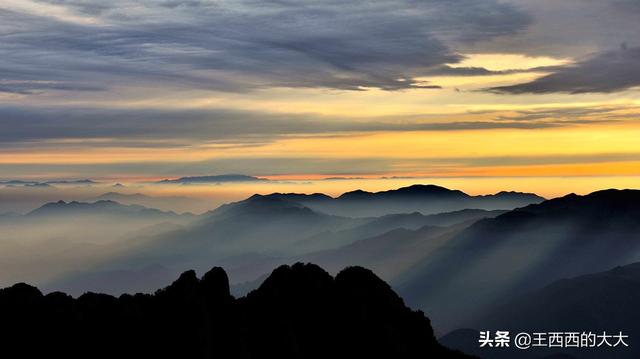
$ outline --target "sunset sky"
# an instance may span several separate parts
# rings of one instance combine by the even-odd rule
[[[640,178],[640,0],[441,0],[407,1],[155,0],[2,0],[0,10],[0,179],[85,178],[136,181],[193,175],[239,173],[284,180],[315,180],[327,177],[424,177],[433,179],[482,178],[504,184],[512,178],[525,184],[528,178],[576,177],[583,187],[633,186]]]

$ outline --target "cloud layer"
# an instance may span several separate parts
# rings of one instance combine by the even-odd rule
[[[629,89],[640,85],[640,47],[630,48],[623,44],[619,50],[602,52],[570,66],[560,67],[550,74],[526,83],[491,88],[490,91],[498,93],[520,94],[525,93],[547,93],[562,92],[575,94],[600,92],[604,93],[615,92]]]
[[[592,115],[605,114],[612,116],[621,108],[614,107],[603,109],[551,109],[532,111],[523,111],[516,115],[506,116],[496,112],[494,120],[470,119],[441,121],[425,120],[419,115],[405,116],[398,120],[386,117],[370,118],[365,121],[347,116],[340,117],[311,114],[288,114],[232,109],[227,108],[190,110],[86,108],[70,107],[33,107],[28,109],[14,106],[0,106],[0,148],[17,148],[25,146],[37,146],[41,148],[48,146],[73,146],[72,140],[104,140],[93,146],[144,147],[186,147],[212,143],[226,143],[236,145],[246,145],[270,142],[284,136],[307,135],[326,136],[373,132],[482,130],[493,129],[535,129],[564,126],[580,123],[593,123],[605,120],[615,121],[621,118],[594,119]]]
[[[38,7],[0,5],[1,45],[0,73],[9,81],[0,86],[0,92],[29,93],[49,89],[93,90],[112,85],[154,83],[231,91],[244,91],[264,87],[320,87],[355,90],[365,87],[375,87],[390,90],[434,85],[416,83],[413,79],[435,66],[458,62],[461,58],[440,39],[446,37],[465,42],[476,42],[516,32],[528,26],[529,18],[513,7],[494,0],[369,1],[173,1],[68,1],[48,0],[48,12],[32,10]]]

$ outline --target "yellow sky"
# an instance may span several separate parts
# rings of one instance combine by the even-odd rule
[[[188,165],[207,161],[265,159],[265,165],[254,171],[249,167],[244,173],[280,179],[315,179],[336,175],[366,177],[393,176],[419,176],[431,178],[480,177],[532,177],[581,176],[595,188],[601,187],[599,176],[640,176],[640,124],[635,121],[640,112],[640,98],[637,91],[632,90],[609,94],[572,95],[568,94],[504,96],[478,91],[483,88],[532,80],[545,74],[541,72],[517,72],[493,76],[441,77],[429,78],[428,82],[444,86],[441,90],[424,89],[389,91],[374,89],[355,91],[274,88],[246,93],[125,89],[116,95],[67,99],[67,104],[90,103],[94,106],[132,108],[201,109],[225,107],[284,114],[319,116],[329,125],[348,120],[355,124],[380,123],[400,126],[398,130],[325,132],[273,137],[254,146],[225,145],[205,141],[188,146],[132,146],[111,144],[114,138],[64,140],[0,152],[0,165],[100,165],[173,162]],[[567,64],[568,59],[540,58],[501,54],[469,55],[459,66],[483,67],[494,71],[531,69],[539,67]],[[279,158],[310,159],[328,164],[315,170],[292,168],[286,173],[269,169],[268,160]],[[342,159],[357,161],[376,160],[382,167],[345,173],[345,169],[332,170],[331,163]],[[424,130],[402,131],[401,125],[427,125]],[[148,173],[144,179],[170,177],[164,173]],[[467,129],[475,123],[490,124],[482,129]],[[465,124],[462,129],[447,128],[447,124]],[[532,128],[516,128],[518,123],[533,124]],[[432,130],[431,125],[443,125],[444,129]],[[505,123],[516,123],[512,126],[501,126]],[[62,172],[50,173],[59,176]],[[344,187],[344,183],[333,184]]]

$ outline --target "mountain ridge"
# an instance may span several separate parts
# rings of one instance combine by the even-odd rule
[[[228,277],[223,269],[216,266],[199,279],[193,270],[183,272],[175,282],[151,295],[122,295],[118,298],[103,294],[85,293],[76,299],[59,292],[43,295],[37,288],[21,283],[0,290],[0,313],[3,319],[0,335],[13,344],[8,349],[27,357],[43,355],[61,355],[72,358],[85,358],[88,352],[99,359],[125,355],[129,357],[187,358],[238,357],[322,358],[333,356],[437,357],[445,359],[468,358],[472,357],[445,348],[436,341],[428,319],[422,312],[410,310],[393,290],[369,270],[359,267],[347,267],[334,278],[316,265],[298,263],[276,268],[259,288],[238,300],[230,295]],[[36,340],[40,345],[28,345]]]

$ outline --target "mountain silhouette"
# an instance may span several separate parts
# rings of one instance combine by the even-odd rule
[[[458,190],[453,190],[434,185],[424,185],[418,184],[393,190],[377,192],[370,192],[359,190],[348,192],[334,198],[321,194],[313,194],[309,195],[290,193],[275,193],[267,196],[302,204],[317,211],[340,216],[363,217],[379,216],[391,214],[418,212],[425,214],[432,214],[456,211],[466,209],[479,209],[492,210],[511,209],[545,201],[542,197],[530,193],[510,192],[500,192],[492,195],[472,196]]]
[[[334,278],[318,266],[298,263],[292,266],[282,266],[274,270],[258,289],[239,299],[230,296],[227,274],[220,268],[213,268],[199,279],[194,271],[184,272],[174,283],[152,295],[123,295],[118,298],[103,294],[87,293],[75,299],[61,292],[44,295],[36,288],[22,283],[0,290],[0,314],[3,319],[0,335],[7,345],[3,346],[3,356],[86,358],[142,357],[147,358],[248,358],[267,357],[290,358],[364,357],[415,358],[471,358],[463,354],[445,348],[436,341],[428,319],[422,313],[410,310],[391,288],[370,271],[360,267],[351,267],[343,270]]]
[[[156,183],[165,184],[201,184],[214,183],[237,182],[248,182],[265,181],[269,181],[266,179],[252,176],[237,174],[229,174],[225,175],[197,176],[182,177],[177,179],[165,179]]]
[[[296,244],[294,248],[302,252],[306,253],[324,250],[337,249],[343,246],[349,245],[357,241],[373,237],[398,229],[417,230],[425,226],[432,226],[445,227],[466,222],[470,223],[485,218],[491,218],[507,212],[502,210],[497,210],[491,211],[472,209],[466,209],[458,211],[427,215],[416,212],[405,214],[392,214],[379,217],[374,217],[362,224],[342,231],[332,231],[320,233],[306,240]]]
[[[419,229],[426,224],[446,225],[477,220],[498,215],[503,211],[466,210],[427,216],[417,213],[367,218],[352,218],[329,215],[311,209],[302,204],[271,196],[255,195],[245,200],[228,204],[199,217],[181,228],[137,241],[98,270],[88,271],[47,284],[48,288],[64,288],[74,294],[81,290],[99,290],[118,295],[117,282],[127,278],[123,273],[131,273],[130,278],[140,277],[138,268],[163,266],[169,268],[194,268],[199,271],[204,270],[213,262],[224,267],[240,282],[253,281],[280,264],[290,264],[300,260],[319,261],[333,272],[350,264],[366,265],[385,275],[390,272],[384,266],[395,261],[413,263],[415,258],[421,258],[419,249],[429,248],[428,236],[410,235],[412,240],[408,242],[394,241],[393,234],[387,236],[389,244],[372,246],[371,250],[353,252],[352,248],[346,248],[333,258],[329,253],[320,253],[316,256],[305,255],[345,247],[357,241],[375,237],[399,229]],[[131,283],[125,280],[121,287],[145,291],[155,288],[163,282],[150,282],[148,287],[141,287],[138,280]],[[385,253],[381,248],[397,248],[388,252],[389,260],[376,259],[374,253],[379,250],[378,257],[384,257]],[[160,280],[166,271],[151,276]],[[395,265],[395,272],[407,265]]]
[[[189,214],[185,214],[179,215],[174,212],[168,211],[163,211],[138,205],[124,205],[111,200],[100,200],[92,203],[75,201],[67,202],[60,200],[61,201],[48,203],[26,214],[25,217],[56,216],[86,216],[90,215],[101,216],[120,216],[125,217],[129,216],[144,217],[149,217],[159,219],[191,218],[195,216]]]
[[[96,201],[107,200],[117,202],[126,205],[139,205],[151,208],[155,208],[165,211],[176,211],[181,213],[186,212],[200,213],[205,212],[211,209],[211,205],[209,200],[182,196],[152,196],[141,193],[124,193],[111,191],[98,196],[91,200]]]
[[[627,264],[640,260],[640,190],[604,190],[581,196],[573,194],[517,209],[494,218],[480,220],[457,234],[438,251],[413,267],[394,283],[403,297],[412,305],[434,313],[434,322],[444,330],[450,330],[470,325],[470,321],[495,306],[523,293],[543,286],[555,280],[608,269],[617,265]]]

